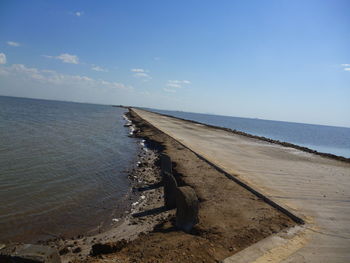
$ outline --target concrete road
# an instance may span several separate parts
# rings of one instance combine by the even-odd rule
[[[276,236],[267,247],[262,244],[224,261],[227,262],[350,262],[350,164],[307,153],[302,151],[234,134],[227,131],[168,117],[138,109],[133,109],[138,115],[159,129],[230,174],[235,176],[242,181],[299,217],[306,221],[302,231],[297,231],[287,238]]]

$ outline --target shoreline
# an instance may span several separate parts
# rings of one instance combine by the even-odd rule
[[[127,170],[127,176],[130,183],[129,189],[124,198],[124,203],[118,206],[125,208],[121,211],[116,212],[122,216],[116,218],[112,215],[116,213],[114,208],[112,214],[108,215],[105,220],[91,229],[85,232],[77,232],[73,235],[66,235],[47,233],[47,238],[41,239],[34,238],[31,244],[43,245],[53,247],[57,250],[61,258],[62,263],[68,262],[79,261],[84,262],[90,254],[92,246],[98,244],[107,242],[111,243],[125,240],[128,242],[136,238],[142,233],[147,233],[167,215],[154,216],[145,220],[132,216],[139,213],[146,209],[151,209],[162,204],[162,189],[159,188],[143,193],[141,189],[148,185],[153,184],[160,180],[159,175],[159,168],[157,163],[158,157],[157,149],[147,147],[147,143],[143,138],[137,137],[134,133],[136,128],[127,117],[128,112],[125,112],[122,116],[126,122],[124,126],[129,128],[129,137],[136,138],[139,149],[135,158],[136,162]],[[13,245],[20,246],[24,242],[9,241],[0,243],[0,248]]]
[[[135,208],[107,231],[94,235],[81,235],[72,239],[57,239],[41,243],[58,249],[62,262],[91,262],[96,263],[121,261],[126,262],[218,262],[276,233],[286,232],[292,227],[297,225],[292,219],[276,209],[269,204],[229,178],[211,164],[202,159],[168,135],[162,132],[143,119],[130,109],[126,114],[128,121],[126,125],[132,132],[130,136],[139,138],[147,150],[140,152],[137,169],[130,175],[130,179],[137,180],[133,190],[139,190],[140,198],[135,203],[142,199],[140,204],[134,204]],[[189,235],[173,228],[175,210],[162,210],[164,203],[160,184],[158,157],[159,153],[165,153],[169,155],[173,163],[173,171],[179,186],[188,185],[194,188],[200,200],[200,222]],[[94,255],[90,254],[92,247],[100,246]]]
[[[151,231],[160,221],[164,221],[164,217],[168,216],[169,212],[161,215],[156,215],[146,220],[133,216],[141,213],[145,209],[151,209],[162,204],[162,198],[163,193],[162,189],[157,188],[150,192],[143,193],[141,190],[149,185],[155,184],[160,181],[159,172],[159,168],[157,162],[159,154],[157,148],[148,147],[146,140],[134,134],[137,129],[128,117],[129,112],[125,112],[123,117],[127,123],[123,126],[130,128],[129,137],[140,140],[140,149],[136,158],[137,162],[129,173],[128,177],[130,181],[130,191],[128,195],[128,200],[129,204],[124,206],[129,208],[122,213],[126,214],[120,218],[116,218],[112,219],[113,225],[103,230],[93,234],[85,233],[72,238],[60,238],[37,242],[37,243],[55,247],[58,251],[60,255],[62,263],[69,262],[85,262],[90,255],[91,251],[93,245],[106,244],[112,244],[120,242],[129,242],[135,239],[141,234],[145,234]]]
[[[297,225],[291,219],[230,179],[190,151],[168,135],[159,130],[130,110],[129,113],[134,116],[130,119],[136,127],[135,135],[145,139],[151,147],[159,148],[161,152],[170,156],[173,164],[173,174],[180,186],[188,185],[194,188],[200,201],[200,207],[199,214],[200,222],[191,233],[185,233],[174,228],[174,210],[158,224],[147,234],[142,234],[132,241],[118,245],[114,245],[117,249],[107,254],[102,254],[97,257],[90,257],[89,262],[99,263],[104,262],[161,262],[217,262],[277,232],[286,231],[291,227]],[[144,211],[145,221],[150,211]],[[157,213],[161,214],[165,212],[158,208]]]
[[[350,158],[329,153],[316,151],[310,148],[295,144],[283,141],[281,141],[262,136],[255,135],[234,129],[227,128],[208,124],[187,119],[185,119],[166,114],[163,114],[145,109],[137,107],[134,108],[139,109],[140,109],[144,111],[153,113],[158,115],[180,120],[191,123],[202,125],[211,128],[222,130],[235,134],[267,142],[279,145],[286,147],[293,148],[305,152],[317,155],[331,159],[340,161],[348,163],[350,163]],[[124,108],[128,108],[130,109],[132,107],[122,107]]]
[[[73,132],[69,131],[62,137],[57,139],[52,146],[43,143],[33,148],[34,152],[50,150],[48,158],[40,159],[39,155],[28,155],[27,151],[17,147],[19,152],[18,156],[12,155],[12,147],[5,151],[4,160],[4,188],[3,194],[4,200],[9,200],[9,204],[5,203],[1,222],[0,243],[37,243],[62,237],[66,239],[82,235],[94,235],[109,229],[118,223],[115,219],[125,216],[125,210],[129,210],[136,197],[132,191],[132,185],[136,183],[128,177],[136,166],[144,147],[140,144],[141,140],[127,137],[130,129],[122,126],[126,123],[122,116],[128,110],[105,108],[101,116],[108,118],[93,133],[83,132],[78,136],[76,132],[78,126],[72,126]],[[62,140],[71,141],[71,145],[57,144]],[[60,135],[56,133],[48,131],[50,139]],[[36,141],[33,137],[27,136],[23,142]],[[78,125],[82,128],[83,120],[79,119]],[[11,178],[6,175],[14,175],[14,182],[11,182]],[[92,134],[97,137],[87,137]],[[11,194],[12,187],[15,191]],[[6,163],[7,159],[12,161]]]

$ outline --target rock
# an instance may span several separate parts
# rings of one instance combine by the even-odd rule
[[[59,250],[59,254],[62,255],[64,255],[68,253],[69,251],[68,247],[66,245],[65,247]]]
[[[177,187],[177,183],[174,177],[171,173],[165,172],[163,172],[163,176],[164,192],[164,198],[165,206],[170,209],[175,208],[176,208],[176,197]]]
[[[46,246],[41,245],[23,244],[12,244],[0,249],[0,262],[19,263],[61,263],[60,257],[56,249]]]
[[[165,154],[161,154],[160,157],[161,171],[162,173],[165,172],[172,174],[172,165],[171,160],[169,156]]]
[[[74,253],[78,253],[81,252],[81,248],[79,247],[75,248],[72,252]]]
[[[199,204],[197,196],[193,188],[186,186],[177,188],[176,196],[176,205],[177,209],[176,214],[176,227],[186,232],[190,232],[194,225],[198,223],[198,216]]]
[[[107,254],[117,252],[127,245],[127,241],[124,239],[121,240],[116,242],[111,242],[102,244],[102,243],[95,244],[93,245],[91,250],[90,253],[92,256],[95,256],[103,254]]]

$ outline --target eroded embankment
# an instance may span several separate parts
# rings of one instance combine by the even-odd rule
[[[161,213],[147,213],[147,211],[151,211],[155,210],[163,205],[163,188],[159,186],[160,178],[160,174],[158,162],[158,154],[160,145],[148,141],[146,148],[146,141],[138,139],[135,143],[141,143],[140,147],[140,151],[137,157],[138,163],[129,171],[130,185],[130,193],[124,204],[126,208],[123,212],[124,215],[120,217],[115,217],[110,221],[109,219],[110,226],[106,229],[98,228],[95,232],[83,233],[74,237],[66,237],[60,236],[47,240],[40,241],[39,244],[56,248],[59,253],[63,263],[72,262],[89,262],[95,258],[90,259],[90,255],[93,247],[96,247],[95,252],[98,254],[114,250],[126,243],[138,237],[139,233],[149,233],[159,222],[164,222],[172,211],[165,211]],[[130,128],[130,136],[134,137],[135,126],[125,117],[126,122],[125,126]],[[114,207],[109,208],[114,210]],[[147,216],[144,215],[145,211]]]
[[[194,188],[200,200],[199,215],[199,223],[190,234],[176,230],[173,224],[173,216],[157,225],[151,233],[141,235],[135,240],[123,245],[116,253],[102,255],[98,258],[88,258],[92,262],[199,262],[217,262],[272,234],[276,233],[296,224],[291,219],[230,179],[195,154],[167,135],[161,132],[139,117],[136,113],[131,110],[128,115],[137,128],[135,132],[137,136],[146,139],[150,147],[154,147],[170,156],[173,163],[173,172],[179,185],[188,185]],[[162,214],[162,209],[150,211],[144,211],[144,217],[147,221],[147,214],[153,212]]]

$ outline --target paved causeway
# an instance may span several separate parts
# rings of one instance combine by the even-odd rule
[[[318,262],[350,262],[350,164],[322,157],[297,150],[234,134],[223,130],[168,117],[138,109],[133,109],[138,115],[165,133],[169,135],[206,159],[266,196],[299,217],[305,220],[306,224],[286,237],[275,236],[272,241],[269,238],[262,243],[239,253],[224,262]]]

